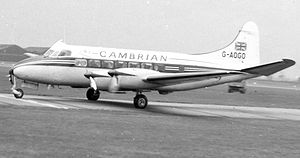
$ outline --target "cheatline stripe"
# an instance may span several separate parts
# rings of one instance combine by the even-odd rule
[[[22,64],[16,66],[19,66],[17,67],[21,66],[36,65],[74,65],[75,63],[75,61],[73,60],[46,60],[42,61],[35,61]]]
[[[184,69],[192,70],[199,69],[201,68],[197,68],[185,67]]]
[[[31,64],[29,65],[34,65],[47,66],[73,66],[76,64],[59,63],[46,63],[48,64],[43,63],[39,63],[37,64]]]
[[[179,67],[177,66],[165,66],[165,70],[179,70]]]
[[[40,62],[75,62],[75,60],[43,60]]]

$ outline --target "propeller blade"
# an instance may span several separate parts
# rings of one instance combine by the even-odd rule
[[[9,71],[9,75],[6,76],[8,77],[11,84],[14,85],[14,79],[13,70],[11,68]]]
[[[117,75],[116,77],[115,75],[111,77],[110,83],[108,89],[109,92],[115,92],[119,91],[119,85]]]

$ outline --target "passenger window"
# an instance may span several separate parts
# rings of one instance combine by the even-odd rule
[[[140,63],[134,62],[129,62],[128,65],[129,68],[140,68],[141,67]]]
[[[101,63],[100,60],[96,60],[92,59],[88,61],[88,67],[96,68],[100,68],[101,67]]]
[[[141,66],[141,68],[146,69],[153,69],[153,65],[150,63],[142,63]]]
[[[116,61],[115,64],[115,68],[127,68],[127,62],[123,61]]]
[[[108,68],[112,69],[114,65],[114,62],[112,61],[103,61],[102,64],[103,69],[104,68]]]
[[[165,71],[165,66],[161,64],[154,64],[154,68],[152,68],[156,71],[161,71],[159,72]]]
[[[75,59],[75,65],[81,67],[86,67],[87,65],[87,60],[85,59]]]

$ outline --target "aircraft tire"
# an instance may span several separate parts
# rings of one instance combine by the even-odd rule
[[[240,91],[241,94],[245,94],[246,93],[246,89],[244,88],[243,87]]]
[[[134,104],[135,108],[140,109],[144,109],[146,108],[148,104],[148,100],[146,96],[142,94],[139,94],[135,96],[134,99]]]
[[[18,99],[23,97],[24,93],[25,92],[21,89],[17,89],[15,90],[19,92],[19,94],[14,94],[15,98],[17,98]]]
[[[86,93],[86,96],[88,100],[93,100],[94,101],[98,100],[100,96],[100,93],[97,89],[96,92],[93,88],[89,88]]]

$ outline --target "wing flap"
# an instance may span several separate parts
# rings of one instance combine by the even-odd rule
[[[295,63],[295,61],[288,59],[283,59],[283,60],[267,64],[261,65],[254,67],[249,68],[241,70],[243,72],[249,73],[252,74],[263,75],[268,76],[282,70],[294,65]]]

